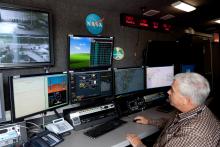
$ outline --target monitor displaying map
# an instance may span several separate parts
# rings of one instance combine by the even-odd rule
[[[126,94],[134,92],[136,92],[144,90],[144,68],[128,68],[124,69],[116,69],[115,72],[115,95],[119,95]]]
[[[161,67],[146,67],[146,88],[149,89],[153,88],[166,87],[171,85],[173,81],[174,75],[174,66],[165,66]]]

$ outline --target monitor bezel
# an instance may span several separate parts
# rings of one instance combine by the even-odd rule
[[[21,12],[19,11],[35,12],[45,14],[47,14],[48,18],[48,34],[49,40],[48,38],[49,44],[48,42],[49,48],[48,46],[49,56],[49,61],[47,62],[36,62],[18,63],[0,63],[0,69],[20,68],[26,68],[41,67],[54,66],[54,57],[53,40],[53,34],[52,29],[53,31],[52,24],[52,12],[50,10],[44,9],[35,8],[22,6],[13,4],[0,3],[0,10],[1,8],[3,9],[16,11]],[[32,43],[28,44],[31,45],[31,44]]]
[[[104,70],[109,68],[112,67],[113,59],[113,55],[114,41],[114,37],[112,36],[100,36],[84,35],[80,35],[68,34],[67,41],[68,46],[67,51],[67,67],[69,71],[74,71],[78,72],[89,71],[100,70]],[[110,60],[110,65],[102,66],[89,67],[83,68],[75,68],[75,69],[70,67],[70,37],[76,37],[91,38],[103,38],[112,39],[111,55]]]
[[[42,113],[46,113],[48,111],[52,111],[58,109],[56,108],[60,108],[68,105],[69,103],[69,98],[68,87],[69,83],[68,78],[68,73],[66,72],[56,72],[52,73],[49,73],[35,74],[21,75],[9,76],[9,81],[10,93],[11,109],[11,116],[12,122],[16,122],[24,120],[26,118]],[[64,103],[60,105],[55,106],[51,108],[50,108],[40,111],[34,113],[28,114],[24,116],[18,117],[16,117],[15,112],[14,96],[13,93],[13,79],[16,78],[25,78],[32,77],[45,76],[54,75],[58,74],[56,75],[62,74],[66,74],[67,78],[67,82],[66,99],[66,103]]]
[[[139,67],[135,66],[137,67],[128,67],[118,68],[114,68],[114,73],[113,71],[114,75],[114,95],[116,98],[117,99],[123,97],[129,96],[130,95],[143,94],[145,91],[145,85],[146,87],[144,80],[145,82],[145,70],[144,66],[137,66]],[[126,93],[118,94],[116,94],[116,87],[115,74],[115,70],[122,70],[126,69],[124,70],[129,69],[142,69],[143,71],[143,81],[144,79],[143,83],[144,85],[143,90],[134,91]]]
[[[5,111],[6,113],[5,109],[4,94],[4,88],[3,75],[4,74],[0,73],[0,112],[1,110],[2,116],[0,118],[0,123],[6,122]]]

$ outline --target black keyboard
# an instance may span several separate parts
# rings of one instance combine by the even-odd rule
[[[97,126],[90,129],[83,133],[86,135],[92,138],[96,138],[112,130],[117,128],[123,124],[124,124],[127,122],[119,119],[115,119],[113,120],[108,121],[103,124]]]

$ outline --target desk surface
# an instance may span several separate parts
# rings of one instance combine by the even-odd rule
[[[71,131],[71,135],[64,137],[65,141],[58,145],[58,147],[124,147],[128,145],[129,145],[129,143],[126,139],[126,134],[129,133],[133,133],[137,134],[140,138],[144,138],[151,135],[159,130],[155,126],[149,125],[144,125],[138,124],[133,122],[133,118],[138,115],[147,116],[154,119],[164,117],[170,117],[172,113],[165,113],[156,111],[155,108],[151,108],[144,111],[133,114],[122,118],[123,120],[127,121],[127,123],[121,126],[116,129],[109,132],[95,139],[89,138],[90,137],[84,135],[83,132],[86,130],[75,131]]]

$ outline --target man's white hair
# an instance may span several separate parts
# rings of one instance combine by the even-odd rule
[[[179,86],[179,90],[181,94],[181,95],[186,96],[190,98],[191,98],[192,102],[197,105],[200,105],[204,103],[210,92],[210,86],[208,80],[201,75],[197,73],[180,73],[175,75],[174,80],[178,81]]]

